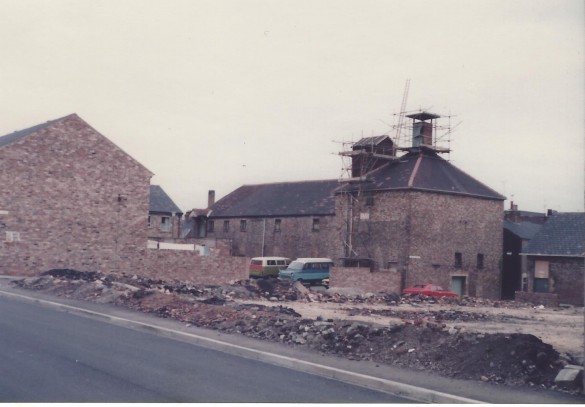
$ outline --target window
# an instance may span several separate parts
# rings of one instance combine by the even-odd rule
[[[246,232],[247,228],[247,221],[245,220],[241,220],[240,223],[240,231],[242,232]]]
[[[169,232],[171,229],[171,221],[170,217],[166,217],[164,215],[161,219],[160,230],[164,232]]]
[[[320,230],[320,219],[316,218],[313,219],[312,227],[312,231],[317,232]]]
[[[366,195],[365,205],[368,206],[374,206],[374,196],[372,195],[368,195],[367,197]]]
[[[230,226],[229,224],[229,220],[225,220],[223,224],[223,231],[225,232],[229,232]]]
[[[152,226],[151,220],[151,216],[148,216],[148,227],[151,228]]]
[[[281,230],[281,219],[275,219],[274,230],[276,232],[280,232]]]
[[[484,267],[484,256],[482,253],[478,253],[477,256],[477,265],[476,265],[478,270],[482,270]]]
[[[539,292],[544,293],[549,292],[549,262],[542,260],[536,260],[535,265],[534,292]]]
[[[458,252],[456,252],[455,255],[454,263],[454,267],[460,269],[462,266],[462,253]]]
[[[268,266],[275,266],[276,264],[276,260],[268,260],[267,263]]]
[[[212,220],[208,220],[207,223],[207,230],[209,233],[213,233],[214,231],[214,221]]]

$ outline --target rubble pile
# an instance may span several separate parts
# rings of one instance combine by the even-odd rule
[[[28,278],[14,282],[20,287],[37,290],[64,297],[111,303],[132,309],[182,321],[187,324],[289,345],[306,347],[313,350],[354,360],[363,360],[432,372],[455,378],[475,380],[511,385],[526,385],[555,388],[555,377],[561,368],[576,362],[570,355],[562,355],[533,335],[521,334],[494,334],[472,333],[456,325],[448,326],[446,322],[459,321],[484,321],[493,316],[467,310],[449,309],[402,311],[400,305],[406,303],[412,304],[424,302],[481,304],[485,306],[488,300],[470,299],[434,299],[419,297],[401,298],[394,294],[361,294],[352,296],[329,290],[314,292],[296,283],[267,279],[238,281],[224,286],[198,286],[181,282],[171,282],[121,274],[82,273],[72,270],[52,270],[38,277]],[[403,321],[396,325],[380,325],[349,320],[318,317],[314,319],[304,318],[293,309],[277,304],[284,300],[312,302],[334,302],[347,305],[366,304],[385,305],[377,308],[344,307],[350,317],[357,315],[380,315],[397,317]],[[522,305],[491,301],[494,307],[519,307]],[[244,301],[265,299],[267,306]]]

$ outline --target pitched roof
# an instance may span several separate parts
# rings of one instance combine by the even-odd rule
[[[528,240],[532,239],[542,226],[542,224],[535,223],[527,221],[521,221],[517,223],[511,221],[505,218],[504,223],[504,229],[523,239]]]
[[[584,257],[585,247],[585,213],[579,212],[577,213],[557,213],[549,217],[548,219],[536,234],[525,249],[522,254],[548,256]]]
[[[288,182],[242,186],[218,201],[210,207],[211,211],[210,218],[222,217],[291,216],[334,215],[335,211],[334,195],[333,191],[339,186],[338,180],[320,180],[314,181]]]
[[[352,145],[352,148],[361,147],[366,147],[374,145],[377,145],[382,142],[386,140],[390,140],[392,142],[391,138],[387,135],[380,135],[382,136],[366,137],[361,139]]]
[[[149,212],[175,213],[181,214],[183,213],[180,209],[172,200],[160,186],[156,185],[150,185],[150,197]]]
[[[398,159],[387,164],[367,174],[367,182],[362,185],[363,190],[377,191],[396,190],[415,190],[464,195],[496,200],[505,200],[506,198],[456,167],[441,157],[430,149],[420,148],[411,151]],[[346,186],[348,190],[357,186]]]
[[[23,130],[15,131],[6,135],[0,137],[0,148],[11,143],[19,140],[42,129],[47,127],[66,118],[75,115],[71,114],[60,118],[49,121],[45,123],[39,124]]]

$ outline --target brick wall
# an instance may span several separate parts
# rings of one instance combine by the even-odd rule
[[[124,265],[135,274],[146,277],[156,279],[175,280],[189,282],[196,284],[204,284],[217,285],[227,283],[231,281],[248,279],[248,270],[249,258],[243,257],[235,257],[227,255],[220,249],[211,249],[211,256],[201,256],[196,252],[190,251],[145,249],[140,251],[138,260]]]
[[[148,212],[150,172],[75,115],[71,115],[17,141],[0,147],[0,210],[8,211],[8,215],[1,216],[4,227],[0,232],[19,231],[21,240],[13,243],[3,242],[0,246],[0,274],[31,275],[53,268],[72,268],[89,271],[109,271],[117,268],[122,260],[131,257],[137,249],[145,247],[147,237],[146,218]]]
[[[401,293],[401,275],[398,271],[385,270],[372,272],[369,268],[346,267],[334,267],[330,272],[330,287],[340,288],[349,287],[356,288],[368,292],[378,293],[376,292]]]

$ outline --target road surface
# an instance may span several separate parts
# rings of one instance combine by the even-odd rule
[[[0,402],[242,402],[321,403],[325,402],[374,403],[409,402],[404,399],[345,383],[236,356],[153,334],[143,332],[22,301],[0,297]]]

